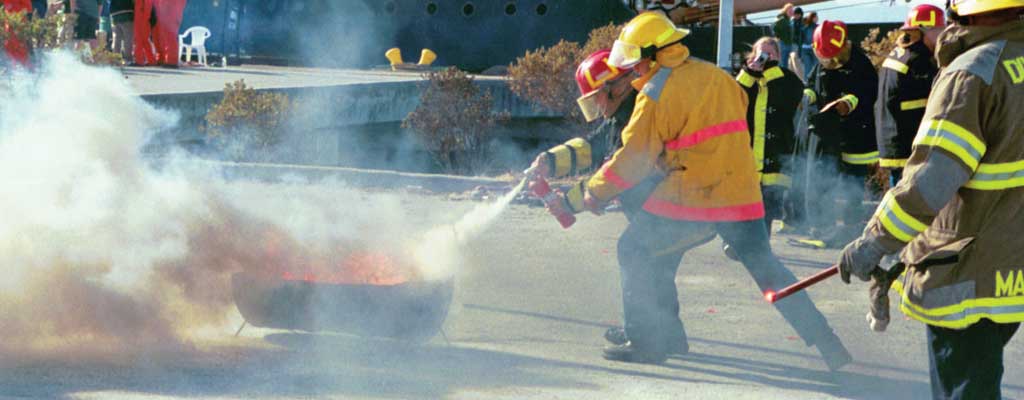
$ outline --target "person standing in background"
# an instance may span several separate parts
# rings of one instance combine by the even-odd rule
[[[818,24],[818,16],[814,11],[808,13],[803,22],[803,39],[798,52],[804,71],[803,81],[808,81],[812,72],[818,63],[817,58],[814,54],[813,45],[813,33]]]
[[[96,32],[99,28],[100,4],[100,0],[70,0],[70,12],[77,14],[74,30],[74,40],[87,43],[92,48],[97,47],[96,38]]]
[[[182,20],[184,9],[186,5],[186,0],[154,0],[154,5],[157,15],[157,22],[154,34],[154,42],[156,46],[156,58],[157,63],[166,68],[178,68],[179,64],[178,41],[178,34]]]
[[[4,43],[5,51],[8,57],[15,62],[24,67],[28,66],[28,61],[29,57],[28,50],[24,43],[16,38],[10,38]],[[2,0],[4,10],[9,13],[23,12],[27,13],[26,19],[32,14],[32,3],[28,0]]]
[[[110,15],[112,31],[112,51],[121,54],[125,63],[131,63],[133,58],[134,42],[134,16],[135,0],[110,0]]]
[[[794,12],[794,8],[791,3],[787,3],[783,7],[780,13],[777,15],[775,23],[773,25],[773,34],[778,39],[782,58],[784,64],[788,61],[788,54],[792,51],[793,43],[793,25],[790,20]]]
[[[153,0],[134,0],[134,18],[133,22],[134,36],[134,65],[141,66],[149,66],[158,64],[151,40],[152,34],[152,26],[150,21],[154,11],[153,4]]]

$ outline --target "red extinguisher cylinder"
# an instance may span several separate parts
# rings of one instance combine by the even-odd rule
[[[549,183],[542,176],[536,176],[530,184],[530,188],[534,195],[544,202],[548,210],[558,221],[562,227],[567,229],[573,225],[576,221],[575,215],[567,210],[563,202],[558,193],[551,189]]]

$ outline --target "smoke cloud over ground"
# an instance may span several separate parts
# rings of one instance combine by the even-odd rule
[[[138,154],[147,137],[176,123],[174,115],[143,103],[116,71],[83,66],[64,55],[50,56],[39,74],[18,76],[10,80],[11,95],[0,101],[0,207],[5,215],[0,224],[0,338],[1,352],[64,353],[88,348],[92,352],[129,353],[151,348],[190,348],[191,338],[206,327],[227,329],[227,323],[238,323],[231,294],[230,273],[241,271],[278,274],[282,268],[315,265],[336,265],[349,249],[366,248],[406,255],[413,264],[413,249],[424,231],[407,223],[400,196],[362,193],[337,183],[292,182],[273,186],[252,182],[226,182],[218,177],[218,171],[199,167],[180,154],[157,170]],[[418,260],[430,263],[434,269],[414,272],[429,279],[450,278],[459,253],[454,237],[441,237],[431,242],[446,251],[415,254]],[[509,199],[482,208],[457,227],[465,233],[476,232],[494,218]]]

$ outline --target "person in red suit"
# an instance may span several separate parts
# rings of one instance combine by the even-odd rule
[[[156,8],[157,18],[157,22],[154,34],[154,41],[156,45],[157,57],[157,62],[166,67],[173,68],[177,68],[179,63],[178,48],[178,33],[182,22],[183,12],[186,5],[186,0],[152,0]]]
[[[151,42],[152,31],[151,18],[153,14],[153,0],[135,0],[134,21],[134,65],[144,66],[157,65],[158,61]]]
[[[5,50],[8,57],[22,66],[28,67],[28,49],[23,42],[17,39],[8,39],[4,44]],[[26,19],[32,14],[32,7],[31,0],[0,0],[3,4],[4,9],[9,13],[20,12],[26,12]]]

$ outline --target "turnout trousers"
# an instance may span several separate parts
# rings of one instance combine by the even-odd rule
[[[764,219],[739,222],[700,222],[673,220],[656,216],[643,211],[629,212],[629,225],[618,241],[617,253],[620,266],[626,335],[634,345],[647,351],[666,353],[672,341],[685,336],[683,325],[679,315],[679,303],[675,280],[677,270],[686,251],[711,240],[717,232],[737,253],[741,261],[761,291],[777,290],[796,281],[794,274],[784,267],[771,252]],[[809,346],[834,336],[829,324],[804,291],[775,303],[775,307]]]
[[[1020,323],[999,324],[987,319],[983,319],[963,330],[950,329],[927,325],[927,336],[931,387],[934,399],[965,399],[994,400],[1001,399],[1001,386],[1004,369],[1003,364],[1003,356],[1004,348],[1019,328]]]

